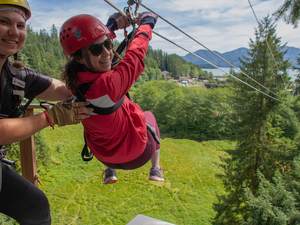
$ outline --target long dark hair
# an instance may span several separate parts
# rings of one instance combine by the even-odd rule
[[[77,86],[77,81],[78,73],[80,72],[87,71],[87,68],[83,65],[76,61],[82,57],[82,54],[80,50],[79,50],[72,55],[70,60],[69,61],[65,66],[62,76],[62,78],[65,82],[67,87],[73,91],[73,92],[76,90]]]
[[[84,65],[79,63],[78,60],[82,58],[83,56],[82,50],[80,49],[73,54],[71,55],[71,59],[65,66],[62,76],[62,78],[65,82],[68,88],[74,93],[76,92],[77,84],[77,77],[79,72],[89,71],[94,72],[93,70],[88,68]],[[120,55],[113,49],[112,50],[114,55],[116,59],[116,63],[113,66],[115,67],[119,62],[122,59]]]

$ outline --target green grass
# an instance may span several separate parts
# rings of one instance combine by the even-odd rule
[[[50,148],[51,161],[47,168],[39,167],[39,175],[41,182],[40,188],[44,190],[50,201],[53,225],[125,225],[138,214],[142,214],[179,225],[209,225],[214,213],[212,206],[218,194],[222,194],[224,190],[221,182],[215,175],[222,172],[219,165],[220,157],[227,156],[226,151],[234,148],[233,143],[224,141],[195,142],[190,140],[164,138],[161,144],[161,163],[165,173],[166,182],[162,184],[148,181],[149,162],[142,168],[132,171],[118,171],[119,182],[113,185],[102,185],[102,178],[103,165],[95,159],[88,163],[82,161],[80,155],[83,143],[81,126],[69,126],[62,129],[46,129],[41,133]]]

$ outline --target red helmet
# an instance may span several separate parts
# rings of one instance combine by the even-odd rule
[[[82,14],[69,18],[62,26],[60,30],[60,42],[63,49],[65,55],[70,55],[82,48],[88,47],[90,45],[98,39],[104,36],[109,34],[110,32],[106,26],[99,20],[95,17],[90,15],[85,14]]]

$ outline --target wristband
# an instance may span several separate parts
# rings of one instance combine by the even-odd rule
[[[55,125],[53,121],[50,117],[47,111],[42,112],[44,113],[46,120],[49,126],[53,129],[54,129],[54,125]]]

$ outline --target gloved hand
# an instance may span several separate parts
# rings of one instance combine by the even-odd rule
[[[106,26],[108,27],[110,31],[114,31],[120,29],[128,27],[130,24],[128,18],[120,13],[114,13],[114,14],[110,16],[107,22]]]
[[[68,101],[59,102],[55,104],[47,106],[47,112],[46,116],[50,116],[47,118],[49,125],[52,126],[55,124],[59,126],[69,125],[78,123],[82,120],[88,118],[92,112],[92,109],[85,107],[89,104],[86,102],[75,102],[71,100],[66,100]]]
[[[139,15],[137,19],[137,23],[138,25],[149,24],[152,28],[153,29],[157,21],[158,17],[156,14],[149,12],[144,12],[140,14]]]

